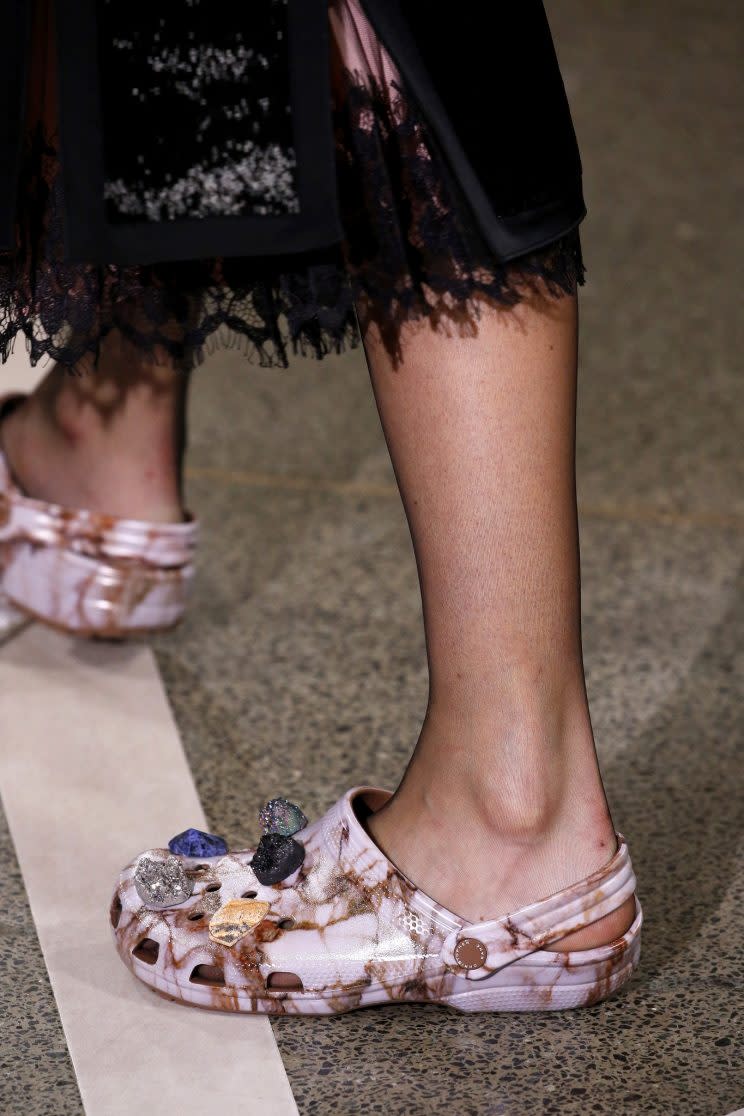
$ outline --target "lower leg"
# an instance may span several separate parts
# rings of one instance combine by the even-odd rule
[[[29,397],[3,421],[0,440],[17,481],[28,495],[63,505],[154,522],[179,522],[183,517],[181,493],[181,463],[185,442],[185,415],[188,375],[163,355],[156,361],[145,361],[117,330],[104,339],[97,367],[79,364],[74,373],[56,364]]]
[[[188,378],[163,351],[156,352],[154,361],[147,361],[114,329],[103,339],[96,368],[91,361],[81,362],[73,376],[65,367],[54,366],[30,397],[3,421],[0,442],[16,479],[27,494],[51,502],[117,516],[159,522],[177,522],[183,518],[180,485],[180,464],[184,446],[185,407]],[[52,5],[41,1],[35,4],[27,111],[29,129],[40,125],[46,138],[57,134],[57,88]],[[174,338],[179,337],[179,325],[173,322]],[[137,307],[133,308],[133,324],[137,325]],[[119,305],[118,312],[124,314],[127,308]]]
[[[407,327],[403,364],[394,370],[373,326],[366,330],[365,342],[375,394],[409,522],[419,570],[430,672],[430,700],[420,738],[399,788],[387,806],[371,819],[370,832],[395,863],[433,898],[471,920],[508,913],[582,878],[611,858],[617,844],[598,768],[585,690],[580,637],[579,571],[574,473],[576,301],[533,298],[507,313],[484,308],[475,338],[451,339],[422,328]],[[562,942],[564,948],[586,948],[612,939],[632,922],[632,900],[618,912]]]

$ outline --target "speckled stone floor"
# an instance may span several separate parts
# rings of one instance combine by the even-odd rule
[[[629,988],[607,1004],[569,1015],[468,1017],[433,1008],[384,1008],[330,1020],[279,1020],[273,1027],[302,1116],[552,1115],[722,1116],[744,1106],[744,854],[744,584],[744,411],[740,365],[744,339],[735,279],[744,251],[739,215],[744,154],[740,116],[744,19],[734,3],[717,0],[634,1],[615,8],[582,0],[553,0],[548,5],[583,151],[590,214],[584,237],[590,280],[583,297],[579,453],[586,652],[590,693],[605,777],[616,821],[630,839],[647,919],[642,970]],[[179,632],[156,642],[157,656],[207,814],[231,840],[255,831],[255,810],[269,795],[282,791],[314,815],[356,780],[394,783],[414,741],[426,698],[423,650],[414,560],[359,353],[281,372],[242,369],[236,354],[217,354],[195,379],[188,492],[206,527],[195,607]],[[0,1111],[3,1116],[78,1116],[82,1108],[7,831],[0,826],[5,901],[0,906]]]

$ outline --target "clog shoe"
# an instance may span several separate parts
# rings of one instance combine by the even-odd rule
[[[625,934],[599,948],[562,952],[549,948],[563,937],[613,912],[635,893],[636,882],[625,839],[617,835],[617,850],[606,865],[585,879],[507,916],[472,924],[431,899],[392,864],[367,834],[363,820],[388,800],[389,792],[362,787],[349,791],[320,819],[308,825],[300,809],[284,799],[271,800],[261,813],[265,832],[256,849],[229,851],[221,838],[192,829],[178,835],[165,847],[142,853],[121,872],[112,900],[110,918],[118,953],[136,977],[158,992],[183,1004],[228,1011],[275,1014],[335,1014],[370,1005],[398,1002],[433,1002],[466,1011],[526,1011],[570,1008],[597,1003],[629,980],[639,961],[642,912],[636,898],[635,920]]]

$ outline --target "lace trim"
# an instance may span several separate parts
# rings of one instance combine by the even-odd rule
[[[500,264],[485,243],[444,157],[438,151],[415,104],[400,87],[390,89],[346,70],[343,91],[334,108],[339,192],[345,237],[336,250],[267,262],[248,258],[205,260],[153,265],[102,267],[63,260],[61,183],[55,145],[38,127],[30,139],[22,173],[16,251],[0,256],[0,358],[7,359],[18,333],[24,335],[32,364],[47,356],[68,366],[98,352],[102,339],[113,329],[120,329],[144,355],[160,360],[165,353],[186,366],[197,364],[217,345],[239,346],[249,359],[264,366],[286,367],[292,353],[319,358],[358,344],[355,305],[363,322],[374,322],[395,361],[401,356],[401,331],[407,322],[427,319],[433,329],[472,331],[485,302],[508,308],[535,291],[555,297],[574,292],[584,275],[578,231],[508,264]]]
[[[344,110],[336,137],[339,156],[339,185],[346,237],[344,244],[346,261],[361,320],[375,322],[387,349],[399,359],[401,330],[406,322],[428,319],[433,328],[471,333],[485,304],[508,308],[535,294],[556,297],[575,293],[585,274],[577,228],[543,248],[501,264],[487,245],[457,182],[414,102],[398,83],[382,86],[373,75],[347,74]]]

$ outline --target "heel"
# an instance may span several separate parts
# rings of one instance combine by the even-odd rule
[[[194,572],[193,560],[198,541],[198,523],[188,514],[181,523],[163,524],[124,519],[80,509],[62,507],[26,496],[15,484],[4,457],[0,451],[0,564],[2,589],[12,604],[29,616],[71,634],[115,638],[172,628],[183,617]]]
[[[629,981],[640,963],[642,911],[636,898],[636,914],[633,924],[623,936],[605,946],[590,950],[568,952],[538,951],[507,966],[490,977],[476,983],[461,979],[451,994],[444,999],[449,1006],[461,1011],[513,1011],[518,1012],[560,1010],[589,1006],[604,1001]]]

